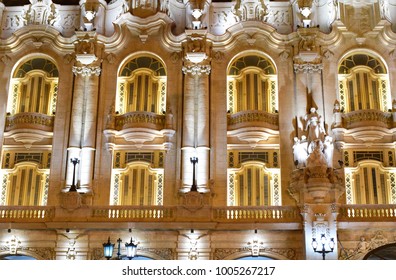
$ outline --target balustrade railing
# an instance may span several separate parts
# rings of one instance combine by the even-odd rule
[[[5,131],[10,131],[16,129],[29,128],[34,129],[38,129],[50,132],[53,131],[54,121],[54,116],[49,116],[44,114],[31,112],[27,112],[23,113],[19,113],[11,116],[7,116],[6,118]]]
[[[383,205],[374,205],[368,204],[366,205],[344,205],[339,208],[339,212],[338,219],[346,221],[360,221],[380,220],[396,220],[396,205],[392,204],[387,205],[381,204]]]
[[[347,113],[343,115],[343,127],[347,129],[355,128],[355,127],[372,125],[373,126],[378,126],[386,128],[392,128],[392,114],[388,112],[384,112],[377,110],[358,110],[360,111],[355,111]]]
[[[115,116],[115,130],[119,130],[136,127],[145,128],[145,127],[160,130],[164,128],[165,124],[165,115],[159,115],[155,113],[147,112],[129,112],[125,114]]]
[[[0,222],[6,220],[24,220],[45,221],[50,220],[54,215],[54,207],[38,206],[0,206]]]
[[[170,207],[152,206],[111,206],[107,207],[94,208],[92,211],[92,217],[95,219],[121,220],[125,219],[142,220],[164,221],[173,220],[175,216],[174,208]]]
[[[267,207],[233,207],[215,208],[213,213],[214,215],[214,220],[219,221],[249,221],[272,222],[301,222],[300,210],[296,207],[284,206],[269,206]]]
[[[243,124],[250,125],[250,123],[254,122],[256,123],[260,123],[260,126],[267,127],[274,129],[277,129],[279,125],[279,121],[278,114],[275,114],[262,111],[254,110],[250,110],[248,111],[244,111],[238,112],[228,116],[228,125],[231,126],[242,126],[243,128]]]

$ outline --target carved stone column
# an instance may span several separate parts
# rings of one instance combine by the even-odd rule
[[[97,107],[98,99],[99,76],[101,72],[100,64],[95,54],[95,44],[92,38],[84,37],[77,46],[77,51],[76,58],[77,62],[73,69],[75,76],[71,123],[69,139],[68,167],[67,172],[66,185],[70,186],[73,174],[73,164],[69,161],[73,158],[77,158],[81,160],[76,167],[76,180],[79,192],[91,192],[96,142]]]
[[[185,65],[182,70],[185,75],[185,85],[183,109],[183,127],[182,150],[182,191],[189,191],[192,184],[193,171],[190,157],[198,157],[198,162],[196,166],[196,173],[198,192],[208,192],[209,172],[209,117],[209,79],[210,69],[209,60],[207,54],[207,44],[203,37],[189,39],[185,47],[186,52],[185,59]]]

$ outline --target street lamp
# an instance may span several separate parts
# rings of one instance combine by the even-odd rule
[[[195,166],[198,162],[198,158],[194,156],[195,157],[191,157],[190,160],[193,165],[193,180],[191,188],[191,191],[197,191],[196,178],[195,180],[196,176],[196,170]]]
[[[314,250],[314,252],[321,254],[322,254],[322,259],[325,260],[326,253],[327,254],[333,252],[334,250],[335,245],[334,238],[330,238],[330,240],[328,243],[330,250],[326,250],[325,247],[327,239],[326,238],[325,234],[321,234],[321,239],[320,241],[322,245],[322,249],[317,251],[318,243],[316,240],[316,238],[312,238],[312,246]]]
[[[133,241],[132,237],[130,241],[130,242],[125,243],[126,253],[126,255],[122,255],[121,252],[121,244],[122,240],[119,238],[117,241],[118,245],[117,252],[117,259],[120,260],[124,258],[125,257],[129,259],[130,260],[134,258],[136,256],[138,243]],[[110,240],[110,236],[107,243],[103,243],[104,257],[108,260],[112,259],[115,244],[111,243]]]
[[[73,165],[73,172],[72,185],[70,187],[69,192],[76,192],[77,190],[75,183],[75,178],[76,164],[77,164],[81,161],[77,158],[71,158],[71,162]]]

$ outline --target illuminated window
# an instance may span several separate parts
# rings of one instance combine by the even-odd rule
[[[358,163],[356,167],[352,168],[345,168],[346,176],[346,186],[347,204],[391,204],[396,203],[396,190],[395,173],[393,168],[385,167],[379,162],[371,160],[365,160]]]
[[[274,65],[266,58],[254,55],[247,55],[234,61],[230,67],[228,74],[228,111],[231,113],[235,113],[243,111],[254,110],[275,113],[278,107],[277,100],[277,88],[276,71]]]
[[[48,192],[48,170],[39,169],[37,165],[31,163],[29,164],[17,165],[15,169],[11,172],[3,174],[3,183],[5,180],[5,197],[1,199],[4,201],[4,205],[13,206],[39,206],[46,205]]]
[[[163,204],[163,182],[164,178],[163,173],[163,152],[142,152],[138,153],[128,152],[116,152],[114,156],[114,162],[112,186],[111,205],[118,205],[149,206]]]
[[[240,168],[228,168],[228,175],[229,180],[228,185],[228,202],[229,206],[263,206],[280,205],[281,200],[280,198],[279,169],[273,169],[266,168],[262,162],[250,161],[248,162],[242,163]]]
[[[362,53],[357,53],[349,56],[344,59],[339,66],[338,74],[340,106],[343,111],[347,113],[352,111],[373,109],[377,110],[386,111],[390,108],[390,100],[388,76],[386,69],[382,62],[378,59],[371,55]]]
[[[121,115],[129,112],[149,112],[157,114],[162,114],[166,109],[166,75],[164,67],[160,61],[155,58],[148,56],[144,56],[133,59],[124,65],[120,72],[118,79],[118,88],[116,104],[116,109]]]
[[[58,87],[58,71],[55,65],[49,60],[42,58],[35,58],[26,62],[17,68],[11,81],[10,91],[11,90],[7,111],[12,115],[20,113],[38,113],[48,115],[52,115],[55,113]]]
[[[31,152],[27,153],[21,152],[14,152],[4,151],[2,166],[0,173],[2,182],[0,186],[0,205],[19,206],[42,206],[47,204],[49,180],[51,153],[49,152]]]

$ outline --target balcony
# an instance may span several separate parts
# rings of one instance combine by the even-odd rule
[[[32,112],[25,112],[6,117],[5,130],[4,137],[13,139],[16,142],[22,143],[28,150],[34,143],[52,139],[53,135],[54,121],[54,116],[49,116],[44,114]]]
[[[347,129],[351,129],[360,127],[373,126],[385,128],[392,128],[393,124],[392,118],[392,114],[388,112],[384,112],[377,110],[358,110],[360,111],[355,111],[347,113],[342,115],[342,127]]]
[[[44,114],[31,112],[26,112],[24,113],[19,113],[12,116],[7,116],[6,118],[5,131],[8,132],[13,130],[28,129],[32,129],[36,130],[36,129],[48,132],[52,132],[54,124],[54,116],[49,116]]]
[[[125,114],[115,116],[115,130],[122,130],[130,128],[146,128],[151,129],[160,130],[164,129],[165,125],[165,115],[160,115],[150,112],[129,112]]]
[[[395,127],[393,117],[393,113],[380,111],[381,110],[360,110],[347,113],[336,112],[334,115],[334,121],[332,127],[337,140],[348,142],[348,138],[353,141],[376,142],[381,141],[386,142],[393,141],[393,135],[395,131]]]
[[[137,148],[141,148],[146,143],[156,141],[152,147],[154,149],[157,145],[159,149],[170,149],[170,139],[174,134],[175,132],[173,128],[173,118],[172,114],[162,115],[150,112],[137,111],[139,112],[129,112],[122,115],[115,115],[110,117],[107,123],[105,133],[110,147],[117,145],[130,145],[131,141]],[[157,139],[163,138],[163,140],[159,140]]]
[[[242,111],[228,116],[228,129],[227,133],[228,137],[235,137],[239,140],[243,142],[248,142],[251,147],[255,147],[259,142],[268,140],[271,138],[279,138],[279,121],[278,114],[275,114],[262,111],[254,110],[248,111]]]

